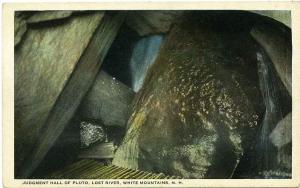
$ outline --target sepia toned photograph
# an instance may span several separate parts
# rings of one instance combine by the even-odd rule
[[[60,180],[81,180],[89,184],[89,180],[110,180],[111,184],[124,184],[125,180],[138,180],[139,184],[184,185],[184,180],[218,179],[261,180],[293,180],[293,147],[292,100],[292,61],[294,54],[293,19],[291,10],[277,9],[254,10],[250,9],[215,10],[171,9],[161,10],[157,9],[115,10],[111,9],[95,10],[84,9],[80,10],[17,10],[13,12],[13,70],[13,123],[10,128],[13,132],[12,143],[13,156],[11,156],[13,179],[22,181],[22,185],[41,184],[47,180],[57,180],[56,184],[61,184]]]

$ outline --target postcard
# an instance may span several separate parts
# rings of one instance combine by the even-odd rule
[[[297,72],[300,68],[300,2],[243,2],[129,3],[9,3],[3,5],[3,158],[4,187],[300,187],[299,137],[300,131],[297,114],[298,108],[299,85]]]

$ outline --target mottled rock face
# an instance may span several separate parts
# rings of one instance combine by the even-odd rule
[[[81,55],[86,48],[95,30],[99,25],[103,16],[102,12],[89,14],[82,16],[74,17],[59,25],[50,25],[46,27],[36,28],[28,28],[26,35],[15,51],[14,75],[15,91],[15,122],[14,126],[15,140],[15,172],[19,171],[25,159],[32,151],[33,146],[36,142],[39,136],[41,130],[54,104],[61,93],[76,66]]]
[[[101,126],[93,123],[85,122],[81,122],[80,125],[81,148],[86,148],[90,145],[96,142],[101,142],[105,140],[106,138],[106,134],[104,128]]]
[[[187,178],[230,178],[244,153],[251,146],[255,133],[259,128],[263,107],[257,80],[257,69],[253,42],[248,35],[240,31],[231,30],[227,32],[226,24],[216,27],[217,23],[203,20],[197,19],[197,15],[187,15],[181,22],[173,27],[166,40],[155,63],[147,76],[142,89],[136,98],[135,109],[128,123],[129,128],[122,144],[116,153],[113,163],[120,166],[147,170],[181,176]]]
[[[64,19],[71,16],[73,12],[74,11],[64,10],[65,11],[59,10],[61,11],[40,11],[34,12],[34,13],[27,21],[27,22],[32,24],[33,23],[45,22],[49,21],[54,20]]]

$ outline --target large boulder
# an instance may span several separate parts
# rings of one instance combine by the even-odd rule
[[[253,146],[255,135],[258,131],[264,108],[258,84],[256,55],[254,42],[248,33],[240,27],[232,27],[233,23],[237,23],[235,19],[244,19],[233,14],[226,20],[222,14],[213,14],[190,13],[182,17],[180,22],[175,25],[171,30],[163,45],[158,57],[148,73],[142,89],[135,99],[134,110],[128,124],[128,130],[122,144],[116,152],[113,164],[124,167],[165,173],[180,176],[186,178],[230,178],[243,155],[247,151]]]

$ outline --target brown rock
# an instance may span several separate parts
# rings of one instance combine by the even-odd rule
[[[180,176],[186,178],[230,178],[243,155],[254,143],[254,136],[259,128],[259,124],[263,110],[263,106],[258,83],[254,42],[249,35],[231,27],[232,21],[225,22],[222,15],[192,13],[183,18],[180,24],[173,27],[164,43],[156,61],[148,73],[142,89],[136,98],[133,113],[128,123],[129,128],[121,145],[116,152],[113,164],[123,167],[151,171]]]

